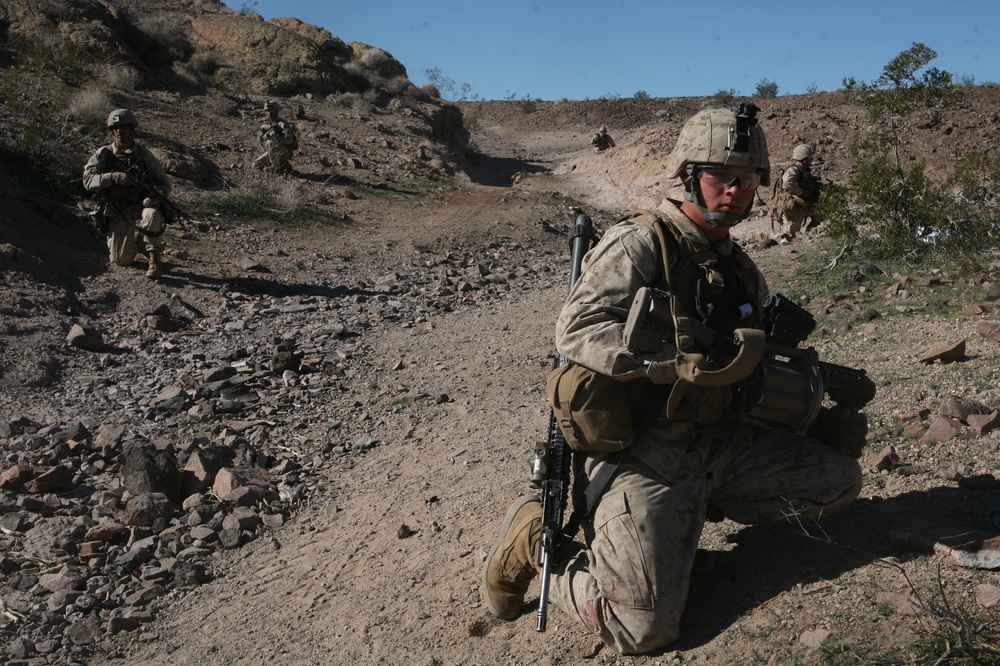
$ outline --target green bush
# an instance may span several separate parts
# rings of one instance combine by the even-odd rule
[[[646,99],[650,99],[649,93],[644,90],[639,90],[634,93],[633,98],[636,99],[640,99],[644,100]]]
[[[739,92],[734,89],[720,89],[710,98],[712,104],[717,107],[729,107],[739,96]]]
[[[833,237],[859,243],[861,251],[875,258],[890,257],[916,258],[930,252],[963,252],[989,249],[989,243],[983,243],[996,232],[997,210],[996,197],[975,197],[972,192],[975,187],[1000,182],[1000,175],[986,159],[970,156],[942,181],[934,182],[927,177],[925,163],[917,162],[903,168],[903,155],[906,146],[901,137],[916,132],[909,119],[917,109],[930,109],[932,127],[935,117],[940,124],[940,110],[955,104],[961,96],[949,73],[927,66],[938,55],[923,44],[914,43],[911,48],[900,53],[884,67],[881,76],[872,83],[858,82],[852,77],[844,79],[844,88],[865,111],[868,126],[852,144],[852,175],[844,188],[825,188],[819,210],[827,219],[827,232]]]
[[[763,99],[772,99],[778,97],[778,84],[765,78],[756,83],[756,97]]]

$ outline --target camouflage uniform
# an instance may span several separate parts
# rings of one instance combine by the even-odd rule
[[[98,194],[108,227],[109,262],[119,266],[127,266],[133,262],[138,251],[159,255],[164,247],[162,232],[164,222],[162,214],[153,206],[154,202],[149,199],[143,200],[138,198],[133,184],[116,184],[116,173],[121,172],[104,157],[106,150],[126,163],[138,165],[162,194],[169,197],[170,182],[160,161],[144,146],[136,143],[128,150],[119,149],[114,142],[94,152],[83,169],[83,184],[86,190]],[[136,234],[139,230],[141,247],[137,245]],[[157,235],[149,236],[142,234],[143,229]]]
[[[257,133],[258,142],[265,152],[254,160],[252,167],[276,173],[292,172],[290,160],[294,151],[298,146],[294,125],[278,117],[277,112],[280,107],[273,102],[269,102],[265,104],[265,111],[274,111],[260,126]]]
[[[815,214],[815,205],[819,197],[819,183],[812,174],[809,165],[796,157],[794,162],[782,172],[779,185],[778,200],[775,205],[775,209],[789,225],[789,232],[793,235],[798,234],[807,218],[811,218],[810,226],[816,226],[823,221],[821,217]],[[793,153],[793,158],[797,154],[803,157],[812,157],[813,148],[803,145],[796,148],[797,153]]]
[[[606,126],[602,126],[595,134],[592,140],[592,144],[598,152],[606,150],[613,147],[616,145],[612,137],[608,134]]]
[[[639,288],[669,283],[674,307],[701,309],[708,304],[727,314],[733,305],[754,305],[741,327],[761,326],[761,305],[768,292],[766,281],[751,259],[734,245],[728,230],[750,215],[756,187],[769,184],[769,156],[755,105],[743,104],[733,110],[709,109],[695,114],[684,126],[664,169],[667,177],[683,179],[684,202],[667,201],[656,214],[677,248],[665,247],[668,275],[663,276],[660,242],[652,225],[625,222],[612,227],[589,253],[557,322],[557,350],[569,361],[620,380],[647,378],[656,384],[686,389],[669,418],[664,408],[627,449],[615,454],[583,454],[584,474],[593,482],[614,470],[603,490],[599,481],[589,490],[600,490],[596,505],[583,524],[584,541],[560,550],[548,584],[552,601],[620,653],[645,653],[676,640],[704,521],[726,518],[745,524],[789,521],[793,524],[847,507],[860,492],[862,477],[858,461],[868,425],[863,413],[843,413],[838,406],[816,416],[816,438],[751,425],[737,418],[730,384],[747,375],[721,375],[719,383],[690,381],[690,358],[670,343],[649,354],[630,353],[623,340],[629,311]],[[520,616],[531,579],[537,574],[543,514],[538,498],[525,496],[511,506],[483,569],[482,596],[491,615],[510,620]],[[734,209],[732,201],[747,201],[743,210]],[[679,369],[686,379],[677,385]]]
[[[552,601],[621,653],[644,653],[677,639],[699,537],[708,514],[746,524],[804,520],[841,509],[855,499],[861,488],[861,470],[856,460],[815,438],[781,433],[733,421],[704,422],[681,416],[669,419],[661,415],[626,452],[618,471],[596,506],[587,541],[551,579]],[[662,352],[644,357],[631,354],[621,342],[624,324],[634,291],[654,281],[659,259],[654,234],[642,225],[613,226],[586,259],[584,269],[561,314],[557,326],[557,348],[566,358],[621,379],[647,375],[659,383],[672,382],[670,367],[677,349],[667,345]],[[661,212],[686,235],[701,236],[696,226],[672,204]],[[750,288],[761,301],[767,293],[766,281],[754,266]],[[601,455],[588,458],[586,470],[591,479],[603,462]],[[712,248],[725,257],[732,251],[732,241],[727,238]]]

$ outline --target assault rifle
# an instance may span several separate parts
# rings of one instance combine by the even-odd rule
[[[550,576],[557,552],[564,537],[563,532],[564,513],[569,493],[572,452],[565,440],[554,413],[550,408],[547,441],[538,444],[531,460],[531,486],[541,490],[542,516],[539,555],[541,587],[536,630],[543,633],[546,628]],[[570,291],[581,273],[583,257],[597,238],[590,217],[582,213],[578,213],[569,235],[571,258]],[[555,360],[554,367],[558,368],[566,362],[560,354]]]
[[[141,166],[127,162],[116,155],[105,147],[101,158],[103,163],[111,165],[128,174],[134,185],[128,200],[135,202],[148,197],[157,201],[157,205],[168,224],[176,220],[190,221],[191,217],[174,203],[165,195],[159,191]]]
[[[274,140],[280,143],[280,140],[284,138],[284,132],[280,125],[276,123],[272,123],[269,128],[262,135],[263,140]]]

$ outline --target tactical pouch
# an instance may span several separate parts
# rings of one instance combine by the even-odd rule
[[[619,451],[631,445],[636,437],[636,425],[643,426],[655,410],[662,409],[662,401],[646,399],[653,387],[652,382],[643,378],[626,381],[620,381],[572,362],[567,362],[551,372],[547,379],[547,391],[554,414],[568,445],[574,451],[587,453]]]

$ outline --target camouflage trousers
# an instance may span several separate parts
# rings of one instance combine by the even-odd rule
[[[293,151],[287,146],[269,141],[266,141],[264,146],[265,152],[254,160],[251,167],[269,172],[280,173],[288,172],[292,170],[290,163]]]
[[[819,225],[823,220],[823,218],[815,214],[814,207],[801,204],[790,198],[785,198],[781,204],[781,212],[785,222],[788,224],[788,231],[793,235],[797,235],[801,230],[803,225],[807,219],[812,219],[807,228]]]
[[[121,211],[125,217],[109,212],[107,243],[110,263],[120,266],[128,266],[134,261],[138,252],[162,251],[164,247],[163,235],[147,236],[142,233],[143,229],[159,234],[163,228],[163,218],[155,209],[132,206]]]
[[[783,434],[735,423],[714,432],[696,431],[694,425],[660,420],[636,441],[603,495],[586,530],[589,544],[576,544],[577,550],[551,580],[552,601],[621,654],[645,653],[678,639],[697,546],[709,510],[745,525],[786,521],[794,524],[842,509],[856,498],[861,488],[861,469],[856,461],[812,437]],[[590,460],[586,469],[591,478],[601,463]]]

